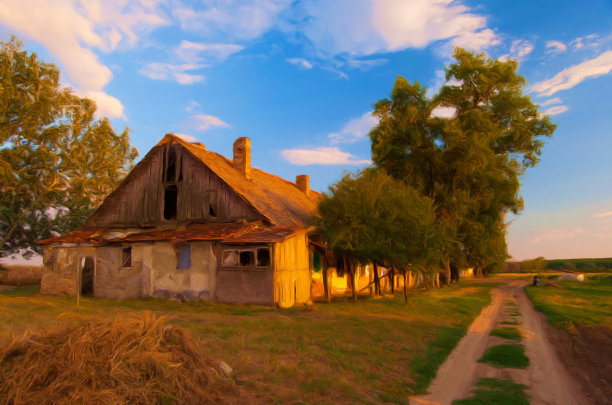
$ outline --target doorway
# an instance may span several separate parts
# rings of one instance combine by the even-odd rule
[[[94,297],[94,284],[95,262],[94,257],[90,256],[84,257],[82,262],[81,279],[81,288],[80,295],[83,296]]]

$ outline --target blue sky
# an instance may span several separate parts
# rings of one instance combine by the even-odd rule
[[[324,0],[299,1],[91,0],[3,0],[0,5],[0,39],[7,40],[12,33],[23,40],[27,49],[60,66],[63,82],[79,94],[96,99],[101,116],[108,116],[117,130],[129,127],[132,140],[142,156],[169,131],[206,144],[207,148],[230,157],[233,140],[241,136],[251,137],[254,166],[291,180],[300,174],[309,174],[313,188],[323,192],[345,172],[363,168],[371,158],[367,133],[376,122],[370,115],[373,103],[388,96],[397,74],[418,81],[434,92],[442,83],[453,45],[484,52],[495,58],[514,58],[520,62],[519,72],[529,81],[525,90],[559,128],[545,146],[540,164],[521,179],[525,210],[512,219],[508,234],[509,253],[519,260],[541,256],[550,258],[612,257],[612,101],[612,1],[508,1]]]

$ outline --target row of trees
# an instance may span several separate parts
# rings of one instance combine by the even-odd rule
[[[117,135],[107,119],[96,120],[94,116],[96,105],[92,100],[79,97],[59,83],[60,73],[56,65],[43,62],[33,53],[28,54],[20,41],[13,38],[10,42],[0,42],[0,257],[19,252],[29,256],[39,250],[35,242],[43,238],[77,228],[129,171],[138,153],[131,145],[127,129]]]
[[[458,278],[457,268],[473,267],[478,276],[503,267],[507,258],[504,215],[508,211],[516,213],[522,209],[523,203],[519,195],[519,178],[526,169],[536,164],[542,148],[542,139],[551,135],[555,127],[522,92],[526,80],[517,74],[518,62],[494,60],[457,48],[454,54],[455,62],[446,69],[446,83],[433,97],[428,97],[424,88],[401,77],[396,80],[391,96],[376,103],[374,113],[380,121],[370,132],[373,166],[359,173],[346,176],[330,188],[320,204],[319,228],[330,249],[347,264],[349,275],[357,263],[372,263],[397,269],[404,274],[411,269],[429,275],[442,269],[441,278],[446,283]],[[441,108],[453,113],[449,119],[437,115]]]

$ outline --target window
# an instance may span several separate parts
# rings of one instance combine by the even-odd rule
[[[191,245],[178,245],[177,248],[177,269],[189,269],[191,266]]]
[[[176,219],[177,211],[177,201],[178,193],[176,185],[170,185],[165,188],[164,199],[164,219],[169,220]]]
[[[271,262],[270,251],[270,247],[264,247],[262,248],[234,249],[227,249],[222,251],[222,267],[248,267],[269,268]]]
[[[270,249],[266,247],[267,248],[258,248],[257,251],[257,267],[263,267],[265,268],[270,267]]]
[[[121,267],[131,267],[132,265],[132,251],[131,247],[126,247],[128,248],[123,248],[122,253],[122,259],[121,263],[122,263]]]
[[[212,204],[209,204],[209,216],[212,217],[216,217],[216,213],[214,208]]]

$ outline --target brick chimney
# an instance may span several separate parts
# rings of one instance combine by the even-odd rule
[[[241,137],[236,139],[233,145],[233,163],[236,168],[243,173],[246,179],[251,179],[251,143],[249,138],[245,137]]]
[[[308,197],[309,197],[310,188],[309,187],[309,176],[307,175],[299,175],[297,176],[296,177],[296,184],[297,188],[301,191]]]

